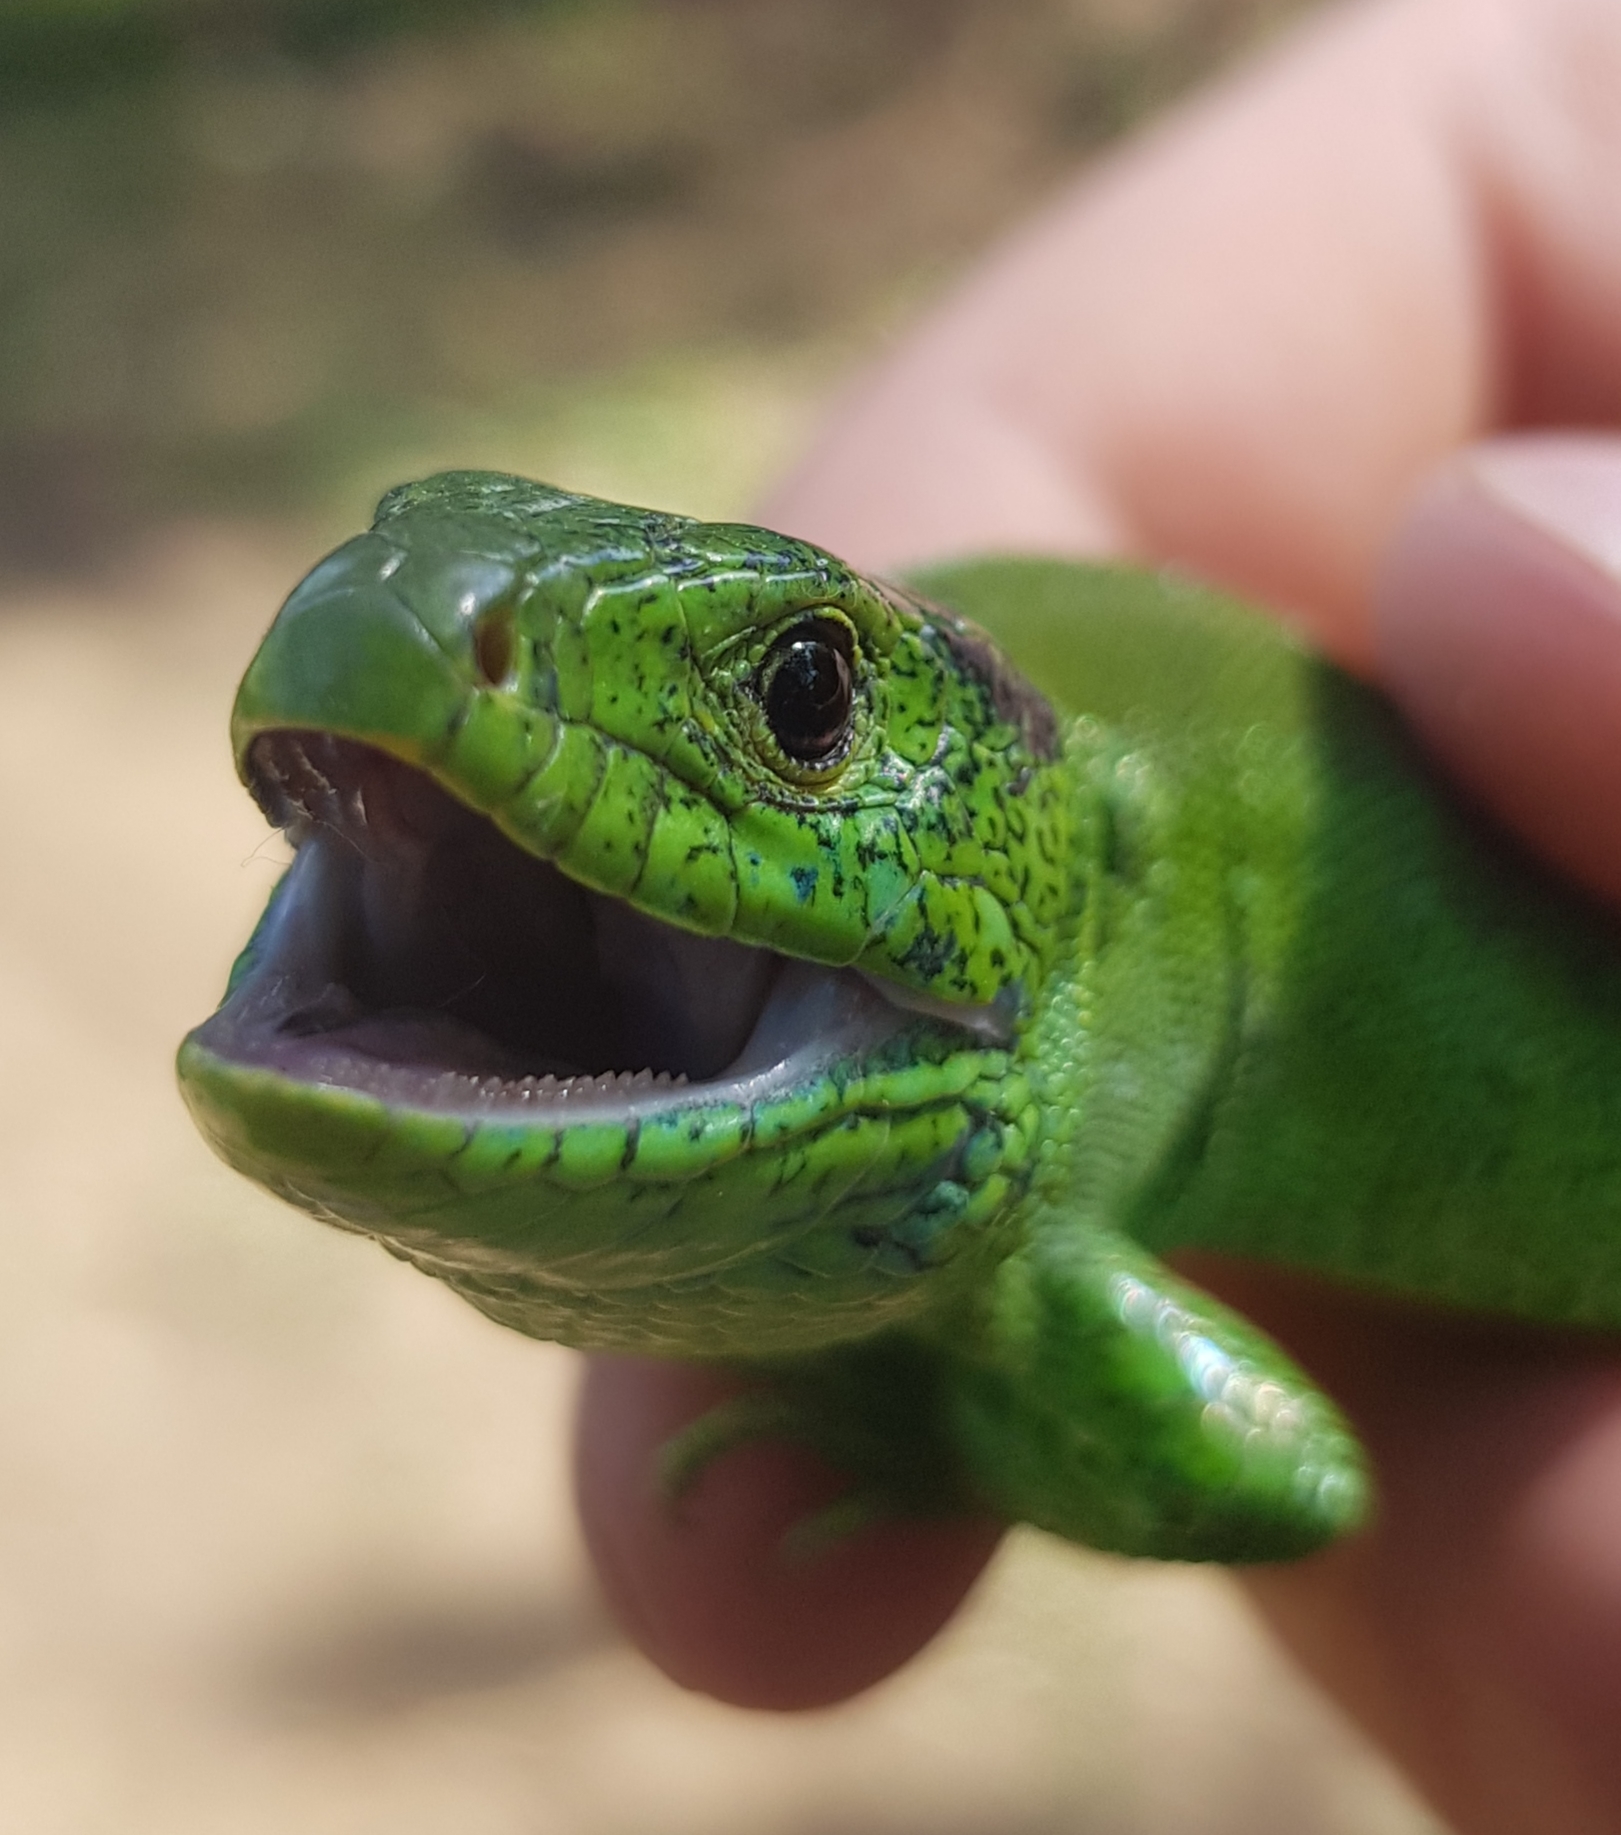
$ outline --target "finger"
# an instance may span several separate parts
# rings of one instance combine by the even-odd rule
[[[769,502],[765,516],[872,566],[1008,547],[1077,552],[1109,548],[1171,560],[1302,614],[1340,655],[1367,660],[1367,586],[1407,494],[1452,449],[1500,425],[1621,416],[1621,239],[1614,234],[1613,201],[1621,192],[1621,10],[1610,0],[1390,0],[1338,10],[1090,175],[992,259],[891,362],[858,389],[803,468]]]
[[[1343,1294],[1282,1272],[1202,1260],[1197,1276],[1277,1334],[1341,1400],[1376,1457],[1380,1484],[1378,1515],[1370,1531],[1310,1562],[1248,1573],[1252,1593],[1298,1656],[1409,1770],[1453,1825],[1474,1835],[1580,1835],[1615,1828],[1621,1815],[1621,1742],[1616,1741],[1615,1704],[1621,1696],[1621,1542],[1613,1532],[1621,1507],[1621,1375],[1611,1351],[1590,1341],[1455,1319]]]
[[[995,1548],[1001,1529],[988,1521],[880,1523],[811,1553],[792,1553],[783,1546],[789,1530],[833,1501],[848,1483],[801,1449],[775,1444],[746,1447],[719,1457],[676,1503],[661,1495],[656,1480],[660,1447],[727,1392],[709,1371],[628,1359],[597,1359],[589,1367],[581,1408],[576,1469],[582,1522],[601,1578],[622,1623],[647,1654],[681,1684],[742,1706],[784,1709],[817,1706],[852,1695],[888,1674],[924,1645],[954,1612]]]
[[[1592,887],[1621,903],[1621,439],[1541,436],[1498,441],[1460,455],[1426,490],[1393,545],[1380,582],[1376,623],[1379,673],[1409,718],[1453,773],[1532,843]]]

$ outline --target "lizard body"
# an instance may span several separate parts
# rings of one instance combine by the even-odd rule
[[[1507,841],[1439,782],[1385,703],[1267,621],[1201,588],[1154,574],[1031,560],[964,563],[903,588],[872,583],[802,541],[601,503],[500,475],[461,472],[405,487],[292,594],[242,683],[232,727],[240,772],[299,851],[233,974],[225,1005],[181,1047],[182,1086],[204,1133],[229,1162],[322,1219],[374,1236],[508,1326],[570,1344],[725,1362],[751,1377],[744,1396],[673,1449],[678,1473],[749,1433],[795,1433],[841,1464],[873,1507],[931,1511],[978,1504],[1099,1546],[1176,1558],[1271,1559],[1302,1553],[1354,1525],[1367,1506],[1360,1450],[1333,1408],[1269,1340],[1157,1260],[1184,1245],[1262,1257],[1385,1290],[1555,1322],[1621,1327],[1621,951],[1610,919]]]

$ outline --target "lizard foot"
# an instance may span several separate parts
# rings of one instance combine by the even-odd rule
[[[847,1347],[764,1373],[761,1381],[711,1408],[666,1442],[659,1457],[658,1484],[669,1503],[678,1503],[715,1460],[742,1446],[774,1440],[804,1447],[849,1480],[849,1488],[793,1524],[782,1540],[785,1555],[802,1560],[843,1542],[875,1523],[910,1517],[938,1518],[971,1510],[975,1502],[960,1480],[956,1461],[939,1436],[932,1409],[934,1387],[927,1364],[910,1346],[897,1343]]]

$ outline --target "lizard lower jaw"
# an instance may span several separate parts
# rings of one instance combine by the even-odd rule
[[[260,795],[298,841],[298,854],[254,942],[252,965],[219,1012],[193,1036],[212,1055],[300,1082],[356,1090],[394,1106],[456,1112],[503,1107],[534,1115],[556,1108],[579,1120],[646,1114],[724,1095],[755,1098],[841,1058],[860,1056],[919,1019],[855,972],[790,960],[767,950],[689,934],[579,885],[516,846],[420,773],[367,748],[317,735],[278,735],[275,750],[261,759]]]

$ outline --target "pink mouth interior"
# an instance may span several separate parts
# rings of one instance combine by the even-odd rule
[[[293,876],[322,881],[324,970],[277,1022],[284,1037],[316,1038],[378,1059],[513,1079],[648,1072],[708,1079],[739,1057],[766,1004],[782,958],[725,939],[694,936],[580,886],[507,840],[492,823],[454,800],[426,776],[370,748],[322,735],[277,733],[256,742],[251,762],[257,796],[300,846]]]

